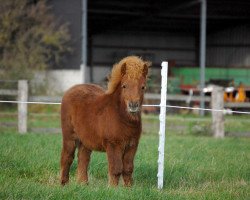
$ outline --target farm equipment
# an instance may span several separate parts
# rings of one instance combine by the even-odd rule
[[[245,102],[249,102],[250,96],[250,69],[240,68],[206,68],[206,88],[202,89],[208,97],[211,93],[209,85],[217,85],[225,88],[224,99],[225,102],[240,103]],[[180,79],[180,90],[182,94],[190,94],[191,89],[194,95],[199,95],[200,91],[199,84],[199,68],[193,67],[174,67],[176,68],[171,68],[173,77]]]
[[[234,88],[232,86],[232,89],[229,88],[228,90],[226,87],[225,91],[224,96],[224,101],[227,102],[248,102],[249,100],[249,98],[247,96],[246,89],[242,83],[238,86],[240,87]]]

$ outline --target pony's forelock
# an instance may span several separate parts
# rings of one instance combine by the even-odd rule
[[[109,77],[108,86],[106,93],[110,94],[114,92],[121,81],[122,77],[122,73],[121,72],[122,66],[126,65],[126,74],[125,74],[128,79],[138,79],[142,77],[144,73],[145,67],[148,72],[148,68],[151,64],[150,62],[144,61],[140,58],[136,56],[129,56],[124,58],[118,63],[114,64],[113,68]]]

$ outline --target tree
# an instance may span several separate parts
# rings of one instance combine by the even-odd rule
[[[9,79],[31,79],[33,75],[34,71],[46,69],[55,65],[59,65],[63,55],[70,52],[69,41],[70,37],[67,26],[66,24],[60,25],[51,13],[49,8],[44,0],[33,1],[27,0],[0,0],[0,78]]]

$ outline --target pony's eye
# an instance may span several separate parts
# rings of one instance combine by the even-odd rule
[[[143,90],[147,87],[144,86],[142,86],[142,90]]]
[[[124,85],[123,83],[122,88],[125,89],[126,87],[125,83]]]

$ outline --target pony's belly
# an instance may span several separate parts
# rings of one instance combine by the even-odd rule
[[[85,137],[80,137],[80,140],[85,147],[91,150],[96,151],[100,151],[104,152],[105,150],[105,148],[104,148],[102,140],[98,137],[94,136],[96,137],[94,137],[89,135]]]
[[[91,143],[92,144],[84,143],[84,147],[85,146],[89,149],[93,151],[98,151],[105,152],[105,150],[103,146],[101,145],[94,144],[94,145]]]

